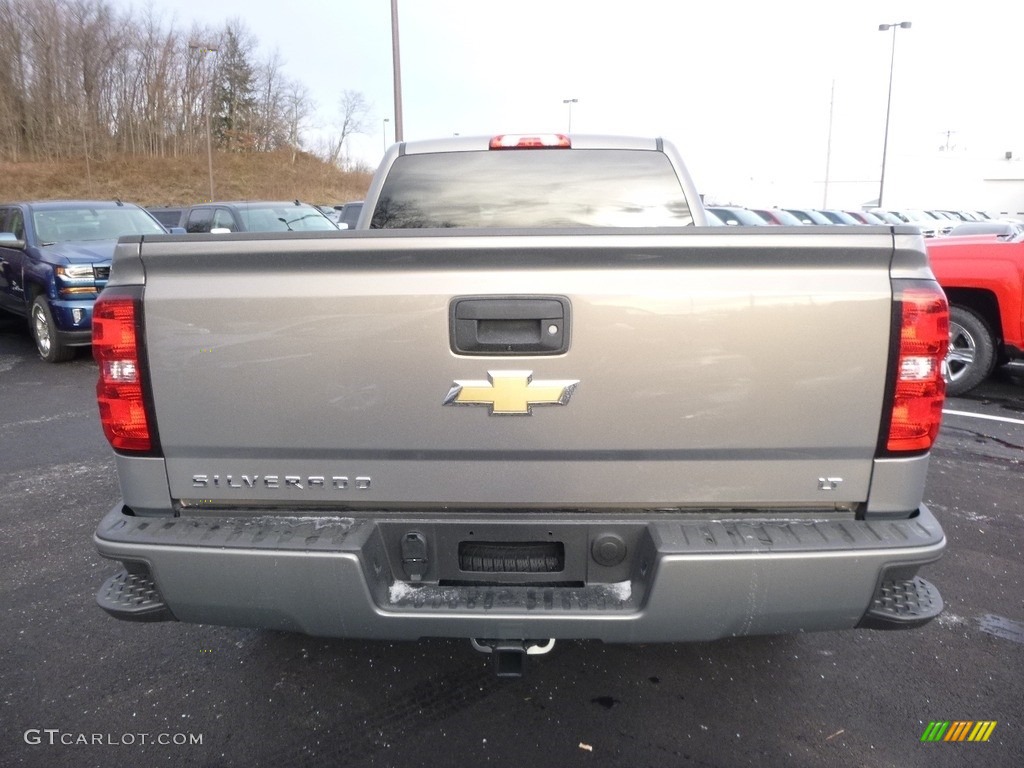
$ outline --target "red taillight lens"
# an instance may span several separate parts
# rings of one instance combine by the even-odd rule
[[[101,424],[108,441],[115,450],[130,452],[151,452],[155,446],[145,403],[143,375],[139,347],[138,301],[133,295],[104,295],[96,302],[93,312],[92,335],[93,354],[99,366],[97,393]]]
[[[489,149],[515,149],[538,148],[571,148],[571,142],[568,136],[561,134],[542,134],[532,135],[513,134],[495,136],[490,140]]]
[[[896,299],[899,303],[900,324],[898,353],[896,361],[895,382],[886,449],[891,452],[918,452],[930,449],[940,429],[945,390],[942,368],[948,345],[949,321],[948,303],[942,290],[935,284],[916,284],[897,291]]]

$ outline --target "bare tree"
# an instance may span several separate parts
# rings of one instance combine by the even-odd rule
[[[256,83],[259,96],[254,127],[256,138],[256,150],[261,151],[269,151],[289,146],[288,129],[290,118],[287,106],[288,97],[287,92],[289,85],[283,74],[283,63],[279,50],[275,50],[258,68],[256,74]]]
[[[14,0],[0,0],[0,28],[6,31],[0,37],[0,157],[6,156],[16,161],[25,150],[29,137],[29,118],[26,97],[28,86],[27,62],[28,44],[22,22],[25,8]]]
[[[195,154],[205,149],[206,131],[205,123],[208,109],[212,109],[212,93],[215,64],[217,53],[211,49],[219,46],[220,32],[194,23],[188,34],[184,36],[184,42],[179,49],[180,70],[177,79],[175,98],[178,114],[176,129],[185,154]]]
[[[71,87],[68,96],[75,106],[84,152],[88,160],[89,152],[100,153],[109,148],[109,130],[111,116],[106,109],[104,96],[111,88],[113,81],[113,63],[117,52],[123,45],[121,24],[109,3],[99,0],[77,0],[69,7],[70,23],[67,27],[68,48],[66,62]]]
[[[301,148],[301,129],[313,111],[313,102],[305,85],[298,81],[289,81],[288,90],[285,100],[289,127],[288,136],[288,142],[291,148],[291,162],[294,163]]]
[[[339,101],[341,117],[340,129],[335,133],[329,135],[327,139],[327,155],[325,159],[332,164],[338,164],[349,137],[354,134],[365,133],[368,125],[370,106],[361,92],[353,90],[344,90]]]

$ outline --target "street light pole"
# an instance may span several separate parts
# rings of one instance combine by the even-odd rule
[[[211,77],[209,98],[205,112],[208,156],[208,166],[210,190],[210,200],[212,203],[215,199],[213,170],[212,159],[212,137],[210,115],[212,109],[213,91],[213,82]],[[194,43],[189,43],[189,49],[201,51],[204,57],[208,53],[215,53],[219,52],[219,48],[213,46]]]
[[[826,153],[826,161],[824,183],[823,200],[822,209],[828,209],[828,190],[830,179],[830,164],[833,124],[834,110],[835,79],[833,79],[831,87],[830,105]]]
[[[571,126],[572,122],[572,104],[578,103],[578,98],[573,98],[571,99],[563,99],[562,103],[568,105],[568,133],[572,132]]]
[[[391,0],[392,43],[393,65],[394,97],[395,131],[395,142],[403,142],[404,134],[402,103],[400,59],[399,30],[397,0]]]
[[[385,153],[387,149],[387,139],[386,132],[387,124],[390,119],[388,118],[383,118],[382,127],[382,132],[384,149]]]
[[[910,21],[903,21],[890,24],[880,24],[877,31],[884,32],[892,29],[892,40],[888,92],[883,151],[878,200],[878,207],[881,208],[883,204],[883,199],[889,127],[891,109],[892,87],[895,53],[896,29],[908,29],[912,27]]]

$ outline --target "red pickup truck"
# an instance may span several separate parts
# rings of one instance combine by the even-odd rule
[[[932,270],[946,293],[950,304],[950,343],[947,358],[947,394],[954,396],[962,395],[980,384],[992,371],[995,366],[1016,359],[1024,359],[1024,240],[1004,241],[992,236],[932,238],[926,243]]]

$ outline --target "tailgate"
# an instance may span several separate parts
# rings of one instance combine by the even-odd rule
[[[143,245],[145,328],[157,424],[172,496],[188,504],[340,508],[684,508],[847,507],[866,500],[882,411],[891,321],[892,234],[780,230],[702,230],[430,234],[395,232],[309,238],[231,236],[219,242],[151,241]],[[566,350],[557,353],[465,354],[454,350],[452,300],[468,297],[499,301],[522,299],[560,302],[566,313]],[[455,402],[459,387],[470,390],[464,402]]]

